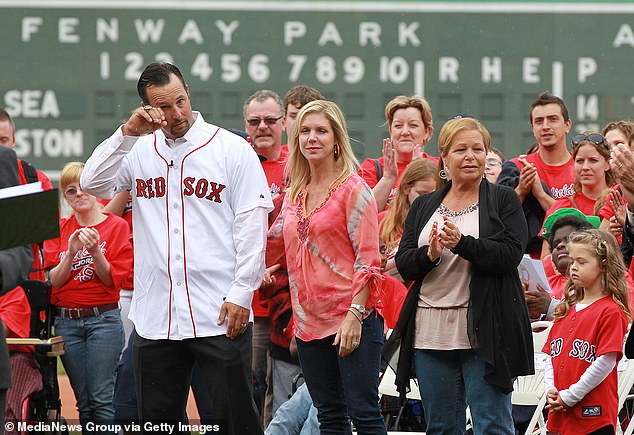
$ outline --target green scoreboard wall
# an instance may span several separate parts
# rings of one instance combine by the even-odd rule
[[[155,0],[148,2],[112,0],[0,1],[0,102],[16,119],[17,154],[55,176],[67,160],[85,160],[93,150],[139,103],[135,83],[145,64],[158,60],[172,61],[179,66],[190,86],[193,107],[217,126],[243,128],[242,105],[249,93],[266,87],[282,95],[294,84],[312,85],[340,104],[347,116],[351,136],[359,158],[379,155],[381,140],[387,133],[383,114],[384,104],[396,94],[423,94],[432,105],[436,134],[444,120],[457,113],[470,113],[480,118],[492,132],[493,144],[510,156],[524,152],[533,142],[528,119],[528,107],[539,91],[550,90],[566,99],[575,130],[598,130],[607,121],[634,116],[634,2],[409,2],[367,1],[363,2]],[[426,151],[437,155],[435,134]]]

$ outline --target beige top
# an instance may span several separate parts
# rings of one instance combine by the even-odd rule
[[[447,350],[454,349],[471,349],[467,333],[467,313],[470,297],[471,263],[455,254],[448,249],[443,249],[440,263],[425,276],[422,283],[416,316],[416,324],[414,348],[419,349]],[[442,215],[448,216],[456,224],[463,235],[469,235],[477,238],[479,234],[479,215],[478,204],[476,203],[466,209],[458,212],[451,211],[441,204],[424,227],[419,237],[418,246],[429,245],[429,237],[433,223],[437,221],[440,229],[443,221]]]

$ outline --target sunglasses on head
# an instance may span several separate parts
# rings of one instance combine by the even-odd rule
[[[474,119],[474,116],[473,116],[469,114],[461,113],[455,115],[448,119],[451,119],[449,120],[458,119],[466,119],[464,118],[470,119]]]
[[[592,142],[596,145],[603,145],[607,147],[607,143],[605,138],[601,134],[595,133],[589,134],[577,134],[572,137],[572,145],[577,146],[583,142],[586,141]]]
[[[247,123],[252,127],[258,127],[262,121],[268,126],[272,126],[278,122],[283,116],[282,114],[278,117],[254,118],[248,119],[247,118]]]

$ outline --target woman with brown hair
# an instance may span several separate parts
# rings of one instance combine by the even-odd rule
[[[438,159],[424,152],[424,147],[431,138],[433,131],[433,122],[431,108],[428,102],[422,97],[400,95],[388,102],[385,108],[385,116],[390,137],[383,140],[382,157],[375,159],[366,159],[362,164],[358,172],[372,189],[379,211],[383,210],[394,194],[404,170],[412,161],[418,158],[426,158],[438,163]]]
[[[602,223],[601,228],[608,228],[610,220],[615,214],[611,207],[604,207],[611,188],[616,185],[616,179],[610,167],[610,149],[606,138],[600,134],[591,132],[574,135],[572,139],[572,155],[574,162],[575,186],[575,193],[571,196],[557,199],[545,214],[545,220],[558,209],[565,208],[573,208],[577,209],[587,216],[599,216]],[[543,244],[541,257],[543,258],[549,254],[549,248],[547,244]],[[621,235],[622,227],[614,229],[615,236]],[[619,192],[614,192],[619,196]]]

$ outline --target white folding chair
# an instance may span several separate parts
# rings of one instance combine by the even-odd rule
[[[534,406],[535,408],[526,430],[525,435],[541,434],[546,434],[546,423],[543,416],[543,411],[546,404],[546,397],[544,385],[544,370],[545,364],[549,356],[541,351],[547,340],[549,332],[552,327],[552,322],[548,321],[538,321],[532,323],[535,365],[535,375],[519,376],[514,385],[514,389],[511,400],[513,405]]]
[[[634,384],[634,364],[629,360],[624,357],[619,363],[617,368],[618,374],[618,395],[619,399],[618,404],[619,413],[623,408],[627,399],[631,399],[633,397],[630,393]],[[632,420],[632,415],[628,415],[629,422],[624,433],[622,429],[622,423],[617,416],[616,428],[616,432],[618,435],[623,434],[631,435],[634,430],[634,424]]]
[[[393,369],[388,364],[383,375],[378,388],[380,396],[400,397],[395,385],[396,375]],[[410,379],[410,392],[405,396],[409,399],[421,400],[420,391],[417,383],[415,379]],[[397,428],[405,408],[400,404],[398,411],[391,426]],[[390,425],[390,421],[386,421],[386,425]]]

